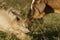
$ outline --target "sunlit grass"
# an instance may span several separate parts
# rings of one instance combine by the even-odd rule
[[[41,24],[38,22],[31,23],[33,24],[31,28],[31,30],[33,34],[33,40],[35,40],[36,37],[36,40],[44,40],[42,39],[47,40],[58,40],[58,35],[60,31],[60,14],[52,13],[50,14],[49,14],[45,16],[44,16],[43,20],[44,20],[43,24]]]
[[[58,33],[60,36],[59,31],[60,33],[60,14],[52,13],[45,15],[43,19],[43,24],[40,24],[38,20],[33,20],[32,24],[31,22],[32,25],[30,29],[31,29],[32,35],[33,36],[32,40],[58,40]],[[21,10],[20,16],[21,14],[22,18],[26,18],[30,8],[31,2],[31,0],[4,0],[10,8],[11,7],[12,7],[19,10],[20,12]],[[10,35],[6,35],[8,34],[4,32],[0,32],[0,40],[20,40],[13,34],[9,36],[11,37],[7,37]],[[59,38],[59,40],[60,40],[60,39]]]
[[[19,40],[14,34],[8,35],[8,33],[1,31],[0,32],[0,40]]]

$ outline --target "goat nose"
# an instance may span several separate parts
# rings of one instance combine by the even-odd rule
[[[25,34],[32,36],[33,35],[32,32],[29,32]]]
[[[24,27],[20,27],[20,31],[22,31],[24,33],[29,33],[31,31],[29,29]]]
[[[30,32],[26,33],[24,33],[30,35],[32,33]]]

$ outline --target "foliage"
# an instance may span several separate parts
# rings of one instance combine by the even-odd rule
[[[30,27],[31,33],[32,37],[33,36],[32,40],[58,40],[58,37],[60,39],[58,35],[59,35],[60,29],[60,14],[53,13],[49,13],[51,14],[46,14],[48,15],[44,16],[43,20],[43,24],[40,24],[40,21],[36,20],[32,20],[31,25],[32,23],[31,29]],[[27,18],[27,15],[30,9],[31,1],[33,0],[4,0],[7,4],[9,7],[13,7],[18,10],[20,11],[20,15],[24,18]],[[11,37],[7,37],[8,35],[4,32],[0,32],[0,40],[18,40],[15,35],[12,34]]]
[[[19,40],[14,34],[8,35],[8,33],[1,31],[0,32],[0,40]]]
[[[60,31],[60,17],[59,19],[60,15],[60,14],[54,13],[49,13],[51,14],[46,14],[48,15],[44,16],[43,20],[44,20],[43,24],[41,24],[37,21],[33,22],[32,25],[31,29],[33,37],[33,40],[54,40],[58,40],[58,35]],[[36,24],[36,22],[37,22],[37,23]],[[35,39],[35,38],[36,38],[37,39]]]

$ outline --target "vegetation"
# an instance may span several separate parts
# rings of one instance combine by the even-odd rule
[[[44,20],[43,24],[39,24],[39,23],[40,22],[36,21],[32,23],[33,27],[32,25],[31,30],[33,34],[33,40],[58,40],[59,39],[58,35],[59,37],[60,27],[60,17],[59,19],[60,15],[59,17],[60,14],[52,13],[54,14],[51,13],[47,15],[42,19]]]
[[[0,32],[0,40],[19,40],[14,34],[8,35],[8,33],[1,31]]]
[[[43,24],[40,24],[40,21],[36,20],[32,20],[31,23],[32,24],[30,29],[31,31],[32,40],[60,40],[60,33],[59,35],[60,31],[60,14],[54,13],[50,13],[46,15],[43,17]],[[30,9],[31,1],[33,0],[4,0],[7,4],[8,7],[13,7],[18,10],[21,11],[20,14],[23,18],[27,18],[27,15]],[[0,31],[0,40],[19,40],[14,34],[10,35],[7,34],[7,33]]]

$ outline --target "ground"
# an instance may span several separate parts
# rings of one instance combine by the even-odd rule
[[[56,13],[50,13],[46,15],[43,17],[43,24],[39,24],[41,23],[37,20],[31,20],[34,22],[31,23],[32,25],[30,29],[31,29],[32,36],[33,36],[32,40],[60,40],[60,33],[59,35],[60,31],[60,14]],[[13,7],[21,12],[20,14],[22,17],[23,18],[27,18],[27,14],[28,14],[30,8],[31,0],[4,0],[7,4],[5,7],[9,8],[7,7]],[[0,40],[19,40],[14,34],[10,35],[10,38],[9,35],[7,33],[0,31]]]

